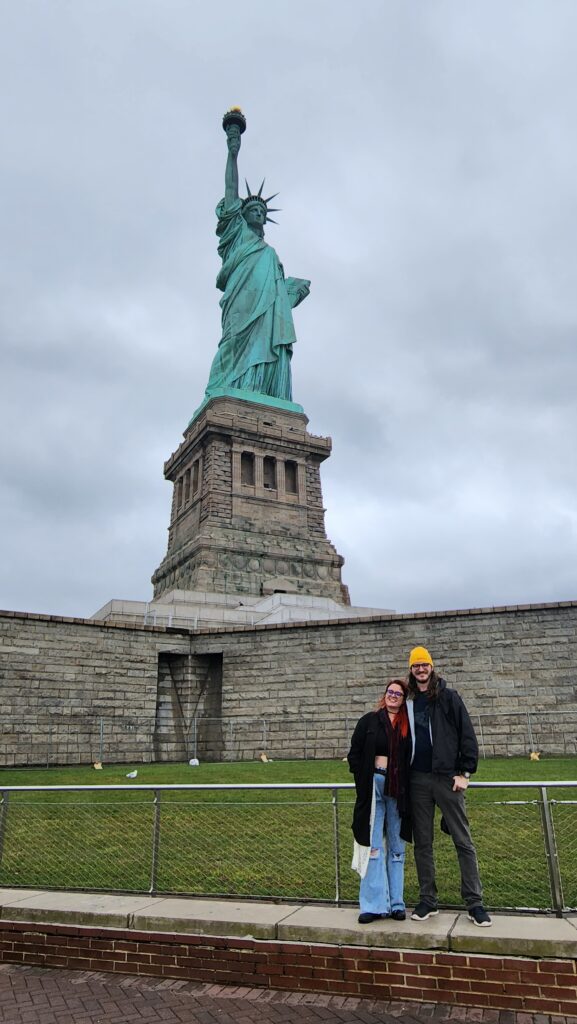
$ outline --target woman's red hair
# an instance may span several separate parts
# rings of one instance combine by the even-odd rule
[[[403,690],[404,696],[403,702],[392,722],[393,728],[399,728],[401,736],[405,739],[409,730],[409,724],[406,704],[408,689],[407,680],[395,678],[389,680],[382,696],[376,706],[376,710],[386,709],[386,692],[391,685],[399,686]]]

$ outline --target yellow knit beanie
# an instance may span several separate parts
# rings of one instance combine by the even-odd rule
[[[428,650],[421,646],[419,646],[412,649],[409,656],[409,669],[416,663],[429,663],[433,668],[433,660]]]

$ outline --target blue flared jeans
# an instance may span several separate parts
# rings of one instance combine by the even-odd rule
[[[403,894],[404,879],[405,843],[400,836],[401,824],[396,799],[384,794],[385,776],[375,772],[373,781],[375,797],[375,814],[371,838],[371,851],[367,871],[360,885],[359,903],[361,913],[389,914],[394,910],[405,910]]]

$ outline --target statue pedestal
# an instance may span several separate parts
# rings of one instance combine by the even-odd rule
[[[304,409],[301,405],[282,399],[234,388],[215,388],[212,393],[211,398],[216,397],[228,397],[266,406],[291,412],[304,413]],[[203,402],[194,413],[187,429],[191,428],[197,418],[211,399],[204,399]]]
[[[164,465],[165,476],[174,486],[167,555],[152,577],[155,600],[168,591],[179,590],[257,596],[285,593],[330,598],[342,605],[349,605],[348,589],[340,582],[343,559],[326,537],[319,466],[331,453],[331,439],[307,433],[307,416],[291,403],[265,404],[242,398],[228,395],[214,397],[201,407],[187,428],[184,441]]]

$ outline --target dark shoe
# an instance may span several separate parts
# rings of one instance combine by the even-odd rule
[[[367,912],[359,914],[358,921],[361,924],[365,924],[373,922],[381,919],[387,915],[384,915]]]
[[[482,905],[471,907],[468,911],[469,920],[479,927],[489,927],[492,925],[492,921],[489,915]]]
[[[406,918],[406,911],[398,909],[392,911],[390,916],[392,920],[399,921],[404,921]]]
[[[438,909],[429,905],[424,902],[420,902],[415,908],[411,916],[411,920],[424,921],[431,917],[438,914]]]

